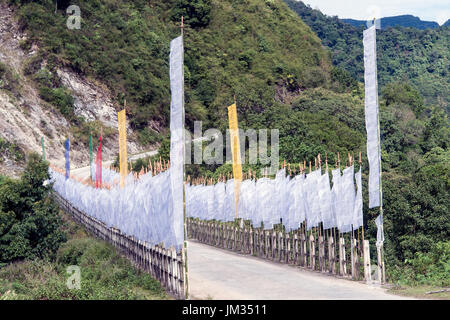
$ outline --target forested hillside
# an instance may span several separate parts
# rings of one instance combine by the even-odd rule
[[[365,155],[364,99],[362,83],[363,67],[362,30],[328,17],[299,3],[287,1],[302,19],[281,0],[239,0],[101,1],[79,1],[82,21],[80,30],[69,30],[66,26],[68,1],[57,1],[58,9],[55,14],[55,2],[50,0],[35,2],[10,0],[18,12],[20,25],[30,35],[22,44],[24,48],[39,47],[39,54],[29,62],[30,75],[39,87],[43,99],[55,105],[73,124],[76,119],[70,100],[71,93],[61,83],[55,70],[59,66],[64,66],[107,85],[118,105],[127,100],[127,115],[142,144],[162,141],[167,154],[167,131],[170,101],[168,56],[170,39],[180,34],[180,16],[184,15],[186,125],[192,130],[193,120],[204,120],[203,129],[214,127],[224,130],[228,124],[226,109],[236,94],[240,128],[272,128],[280,130],[280,159],[288,162],[313,161],[317,154],[327,155],[330,165],[335,165],[338,151],[342,154],[363,152],[363,184],[366,191],[368,170]],[[385,206],[386,259],[389,280],[404,279],[411,281],[435,281],[438,285],[448,284],[448,241],[450,233],[449,202],[449,129],[445,107],[449,101],[448,52],[448,27],[434,30],[395,29],[378,32],[378,59],[380,95],[384,200]],[[187,174],[214,176],[231,171],[231,164],[189,167]],[[376,230],[373,220],[380,212],[367,209],[367,199],[364,191],[365,201],[364,214],[369,238],[374,239]],[[80,136],[80,143],[87,145],[86,136]],[[44,59],[47,63],[44,71],[41,65]]]
[[[413,87],[421,93],[427,103],[439,105],[450,113],[448,105],[450,100],[450,28],[445,26],[434,29],[421,30],[414,28],[397,27],[384,29],[377,31],[377,54],[378,78],[381,86],[393,81],[409,81]],[[363,81],[364,72],[363,67],[362,32],[367,26],[355,27],[338,19],[336,16],[332,17],[324,15],[318,10],[313,9],[300,1],[290,0],[284,0],[319,37],[324,45],[328,47],[332,53],[333,64],[347,70],[356,80]]]
[[[179,25],[183,14],[185,23],[185,52],[186,104],[187,124],[191,124],[193,119],[206,120],[207,124],[218,125],[226,119],[225,106],[230,104],[235,93],[242,104],[257,109],[272,104],[277,96],[279,100],[287,100],[290,94],[307,88],[330,85],[331,61],[313,32],[303,23],[281,1],[219,1],[201,0],[197,1],[174,0],[153,2],[143,1],[104,2],[100,1],[79,1],[82,21],[80,30],[69,30],[66,26],[66,1],[57,1],[59,9],[55,15],[55,1],[11,1],[18,5],[20,22],[30,35],[24,46],[29,47],[34,43],[39,43],[41,55],[32,62],[32,66],[39,66],[38,59],[46,59],[49,73],[45,79],[36,79],[42,87],[41,91],[46,100],[61,100],[55,94],[64,95],[64,90],[56,92],[58,85],[53,68],[62,64],[84,74],[94,77],[107,84],[120,104],[127,98],[127,114],[131,121],[132,127],[140,131],[141,142],[145,144],[158,139],[167,125],[169,105],[168,64],[169,40],[180,34]],[[62,111],[70,117],[71,112],[64,103]]]

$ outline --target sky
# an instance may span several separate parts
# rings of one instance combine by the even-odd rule
[[[318,9],[323,13],[330,16],[336,15],[340,18],[350,18],[360,20],[366,20],[376,12],[377,18],[408,14],[420,17],[421,20],[438,22],[441,25],[447,21],[450,17],[450,0],[303,0],[304,4],[309,4],[313,9]]]

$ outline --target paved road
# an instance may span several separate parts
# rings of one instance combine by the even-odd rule
[[[388,294],[382,288],[348,280],[340,279],[327,275],[303,270],[294,267],[267,261],[254,257],[242,255],[189,240],[188,245],[188,270],[190,295],[192,299],[219,299],[223,300],[234,299],[242,299],[281,300],[293,299],[297,300],[304,299],[320,300],[327,299],[369,299],[373,300],[384,299],[405,299],[407,298]]]

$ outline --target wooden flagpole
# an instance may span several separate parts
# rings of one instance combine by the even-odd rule
[[[187,237],[186,213],[185,196],[185,190],[186,188],[183,182],[183,202],[184,224],[184,244],[182,248],[182,254],[185,272],[184,276],[185,292],[185,299],[189,299],[189,293],[188,272],[188,268]],[[182,113],[183,129],[184,127],[184,113],[185,115],[184,106],[184,73],[183,71],[182,84],[183,88],[182,105]],[[184,29],[183,16],[181,16],[181,20],[180,31],[183,43],[184,32],[183,31]],[[184,143],[185,139],[184,134],[184,129],[183,131],[183,176],[185,179],[184,160],[185,153],[184,150]],[[183,55],[184,53],[184,46],[183,48]]]

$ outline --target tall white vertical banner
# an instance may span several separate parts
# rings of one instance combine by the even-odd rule
[[[375,25],[367,29],[363,33],[364,57],[364,66],[365,70],[364,74],[365,86],[365,117],[367,136],[367,151],[369,166],[369,208],[380,206],[381,202],[381,153],[379,125],[378,98],[376,55],[376,28]]]
[[[171,41],[170,46],[170,78],[171,98],[170,121],[171,142],[170,143],[170,179],[171,183],[173,219],[175,236],[176,237],[177,249],[181,249],[184,239],[184,209],[183,207],[184,163],[183,159],[184,155],[183,130],[184,124],[184,90],[183,57],[183,37],[179,36]]]

